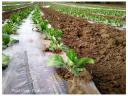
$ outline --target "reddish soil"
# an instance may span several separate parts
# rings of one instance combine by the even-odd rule
[[[57,49],[52,51],[51,49],[50,51],[48,47],[47,49],[46,47],[45,52],[51,52],[56,54],[60,54],[62,51],[63,50]]]
[[[67,93],[70,94],[86,94],[92,92],[94,94],[95,93],[96,95],[96,91],[92,86],[90,87],[85,85],[85,87],[83,87],[83,85],[81,87],[81,82],[83,84],[84,82],[84,84],[90,82],[92,80],[92,76],[90,74],[87,70],[85,70],[82,72],[81,72],[79,76],[75,77],[74,78],[73,74],[66,69],[62,68],[57,68],[56,70],[59,76],[63,79],[67,81]]]
[[[93,78],[93,80],[95,83],[97,87],[102,94],[125,94],[126,92],[126,68],[125,61],[126,55],[125,57],[126,49],[125,51],[126,41],[126,30],[122,30],[122,31],[110,26],[94,23],[96,24],[91,24],[86,20],[75,17],[69,16],[65,14],[62,14],[51,9],[45,8],[42,9],[42,10],[45,14],[44,16],[54,28],[57,28],[62,30],[63,31],[62,42],[66,45],[67,45],[71,48],[75,49],[79,57],[91,57],[96,59],[96,60],[95,64],[91,65],[89,65],[86,67],[88,71],[92,74]]]
[[[12,13],[13,12],[5,12],[7,13],[2,13],[2,23],[4,23],[4,21],[10,17]]]
[[[57,72],[59,76],[60,74],[61,78],[63,78],[64,80],[68,80],[73,78],[74,77],[73,74],[66,69],[64,68],[56,68],[56,72]],[[90,81],[92,78],[88,72],[88,74],[86,77],[84,74],[81,74],[78,78],[82,79],[83,77],[87,79],[86,80],[86,81]],[[86,72],[87,73],[85,70],[84,72],[81,73],[85,73]],[[83,75],[84,75],[85,76],[83,76]]]
[[[59,76],[65,80],[71,79],[73,76],[73,74],[66,69],[62,68],[56,68],[56,72],[57,72]]]

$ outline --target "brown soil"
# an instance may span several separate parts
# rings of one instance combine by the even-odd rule
[[[56,71],[58,74],[58,75],[62,76],[60,77],[64,79],[64,80],[68,80],[71,79],[72,81],[73,77],[73,74],[66,69],[64,68],[57,68]],[[78,77],[81,79],[85,78],[86,76],[86,80],[89,81],[92,79],[92,78],[89,73],[85,76],[82,76],[85,74],[82,74]]]
[[[43,51],[47,52],[51,52],[54,53],[59,54],[63,51],[59,49],[58,49],[51,51],[53,50],[49,50],[49,48],[47,48]]]
[[[12,13],[13,12],[9,12],[5,13],[2,13],[2,23],[4,23],[4,21],[10,17]]]
[[[89,84],[89,83],[92,79],[91,75],[87,72],[89,71],[83,70],[85,71],[81,72],[80,76],[74,77],[72,73],[71,75],[71,71],[70,73],[67,69],[61,68],[57,68],[56,70],[59,76],[63,79],[67,81],[67,93],[70,94],[83,94],[90,93],[91,91],[92,94],[97,93],[95,89],[92,87],[85,85],[88,84]]]
[[[74,75],[70,73],[67,69],[61,68],[57,68],[56,71],[60,77],[64,79],[65,80],[71,79],[73,76]]]
[[[126,54],[125,45],[126,41],[125,38],[126,30],[122,30],[122,31],[110,26],[94,23],[96,24],[91,24],[86,20],[75,17],[69,16],[65,14],[62,14],[53,10],[47,8],[43,8],[42,10],[45,14],[44,16],[49,22],[53,27],[60,29],[63,31],[62,42],[72,48],[74,48],[77,53],[79,57],[91,57],[96,59],[96,60],[95,64],[91,65],[88,65],[87,68],[92,75],[95,83],[100,92],[104,94],[125,94],[126,92],[126,77],[125,52]]]

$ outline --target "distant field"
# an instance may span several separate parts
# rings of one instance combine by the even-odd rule
[[[6,11],[15,9],[23,7],[31,3],[32,2],[2,2],[2,11]]]
[[[65,3],[49,3],[50,7],[53,9],[63,13],[66,14],[82,18],[86,19],[100,23],[102,23],[114,26],[123,26],[123,25],[125,22],[125,18],[123,18],[126,14],[125,10],[108,8],[104,7],[106,8],[96,7],[92,7],[76,5]]]
[[[2,2],[2,5],[13,5],[20,4],[29,3],[31,2]]]
[[[125,10],[126,8],[126,6],[122,5],[117,4],[119,5],[106,4],[89,4],[77,3],[78,4],[74,3],[64,3],[66,4],[80,6],[85,7],[89,7],[100,8],[113,9],[118,9]]]

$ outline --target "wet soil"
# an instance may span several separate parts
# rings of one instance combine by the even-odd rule
[[[96,60],[95,64],[87,66],[87,70],[92,74],[93,78],[94,81],[97,87],[102,94],[125,94],[126,92],[126,69],[125,60],[126,56],[125,55],[126,51],[125,48],[126,42],[125,38],[126,34],[126,30],[119,30],[114,27],[109,26],[107,25],[94,23],[92,24],[87,21],[87,20],[74,17],[64,14],[62,14],[51,9],[47,8],[43,8],[42,10],[46,19],[48,19],[49,23],[55,28],[61,29],[63,31],[62,42],[66,45],[67,45],[71,48],[75,49],[79,57],[91,57],[95,59],[97,59]]]

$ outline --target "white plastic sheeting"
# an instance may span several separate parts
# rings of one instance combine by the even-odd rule
[[[52,53],[46,53],[41,50],[44,48],[42,41],[41,43],[41,41],[42,35],[39,33],[33,30],[32,31],[33,27],[35,27],[31,19],[31,13],[29,16],[23,23],[19,28],[17,31],[18,35],[12,35],[12,37],[19,40],[19,44],[14,45],[4,50],[4,53],[8,54],[11,58],[11,61],[8,67],[5,71],[3,71],[3,93],[6,94],[62,94],[66,93],[66,90],[65,85],[66,87],[65,81],[55,79],[56,74],[55,69],[47,66],[47,61],[49,57],[49,55],[52,55]]]

